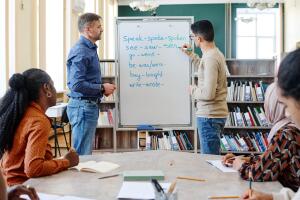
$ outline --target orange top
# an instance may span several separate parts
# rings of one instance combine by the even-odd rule
[[[50,175],[66,169],[69,167],[69,161],[66,159],[54,159],[51,151],[51,147],[48,143],[48,137],[51,130],[51,124],[49,118],[45,114],[41,107],[36,103],[32,102],[27,109],[15,133],[12,149],[3,155],[0,165],[4,176],[8,185],[10,186],[23,183],[29,178]]]

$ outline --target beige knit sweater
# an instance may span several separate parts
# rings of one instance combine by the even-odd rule
[[[224,56],[219,50],[218,48],[213,48],[202,54],[203,55],[201,60],[198,55],[194,54],[192,57],[192,61],[195,66],[198,66],[198,85],[192,88],[192,94],[193,97],[197,103],[197,109],[196,114],[198,117],[215,118],[226,118],[228,114],[228,110],[226,101],[227,91],[227,82],[226,75],[228,72]]]

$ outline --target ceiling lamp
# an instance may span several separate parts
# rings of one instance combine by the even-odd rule
[[[144,12],[148,11],[152,11],[153,12],[152,15],[156,16],[156,10],[159,6],[158,2],[155,0],[133,0],[129,5],[132,9],[132,10],[136,11],[138,10]]]
[[[247,2],[247,6],[251,8],[256,8],[260,10],[263,10],[267,8],[273,8],[276,4],[276,2],[275,1],[267,0],[250,0]]]

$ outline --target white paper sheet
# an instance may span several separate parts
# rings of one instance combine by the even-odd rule
[[[123,182],[123,183],[117,198],[139,199],[154,199],[155,197],[153,185],[149,182]],[[162,187],[166,192],[170,186],[170,183],[160,183]]]
[[[40,199],[41,200],[94,200],[92,199],[84,198],[73,196],[62,196],[50,194],[40,193],[38,193],[38,195]],[[21,195],[21,197],[27,200],[31,200],[30,199],[27,195]]]
[[[214,166],[223,172],[227,173],[228,172],[237,172],[237,170],[236,170],[231,167],[227,167],[223,165],[221,160],[206,160],[208,163]]]

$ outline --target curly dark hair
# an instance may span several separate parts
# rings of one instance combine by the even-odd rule
[[[300,49],[298,49],[290,53],[284,58],[279,67],[278,76],[278,85],[282,92],[282,95],[286,97],[291,97],[300,102]]]
[[[13,145],[14,138],[15,132],[28,106],[31,101],[36,101],[39,97],[39,93],[40,89],[44,83],[50,83],[51,79],[49,75],[44,71],[40,69],[33,68],[28,70],[27,70],[21,74],[19,73],[13,74],[9,81],[9,88],[6,92],[4,96],[0,100],[0,158],[2,158],[4,152],[11,149]]]

